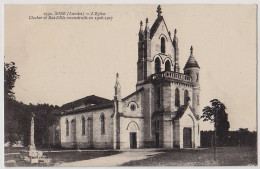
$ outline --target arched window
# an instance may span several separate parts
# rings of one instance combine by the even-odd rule
[[[175,106],[179,107],[180,105],[180,95],[179,90],[180,89],[176,88],[175,93]]]
[[[168,59],[165,63],[165,71],[171,71],[171,67],[170,62]]]
[[[104,114],[101,114],[100,118],[101,122],[101,134],[105,134],[105,119]]]
[[[155,61],[155,73],[157,73],[161,72],[161,62],[159,58],[156,58]]]
[[[187,105],[189,100],[190,100],[188,91],[186,89],[184,92],[184,105]]]
[[[70,135],[69,134],[69,122],[67,118],[66,120],[66,136]]]
[[[86,128],[85,123],[86,121],[83,115],[82,118],[82,135],[85,135],[86,133],[86,129],[85,131]]]
[[[161,39],[161,53],[165,53],[165,38],[163,36]]]

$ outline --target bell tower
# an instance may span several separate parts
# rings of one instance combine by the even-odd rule
[[[184,68],[184,74],[191,76],[192,81],[191,81],[193,86],[192,95],[192,107],[197,115],[199,115],[199,111],[200,111],[199,107],[200,101],[200,89],[199,76],[199,72],[200,68],[194,56],[193,55],[193,48],[191,45],[190,52],[190,56]]]

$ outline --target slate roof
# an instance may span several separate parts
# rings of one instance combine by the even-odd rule
[[[108,99],[107,99],[93,95],[89,95],[91,96],[87,96],[83,98],[70,102],[63,105],[62,104],[62,108],[70,108],[74,106],[78,106],[82,104],[88,104],[86,103],[98,105],[103,104],[109,103],[113,101]]]
[[[76,114],[78,113],[91,111],[96,110],[102,109],[113,108],[113,103],[114,105],[113,101],[109,101],[111,102],[95,105],[86,107],[79,109],[74,110],[65,112],[62,112],[61,115]]]
[[[194,56],[192,55],[194,54],[191,54],[187,61],[185,66],[184,69],[189,68],[195,67],[200,68]]]

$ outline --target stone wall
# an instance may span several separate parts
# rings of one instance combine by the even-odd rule
[[[113,148],[113,117],[111,116],[113,113],[113,108],[108,108],[110,109],[105,109],[88,112],[79,113],[79,114],[66,115],[62,116],[60,120],[61,132],[61,146],[71,148],[75,147],[84,148]],[[105,133],[101,135],[101,121],[100,117],[102,113],[104,114],[105,118]],[[76,125],[76,136],[75,141],[74,141],[72,133],[71,128],[72,127],[71,122],[74,118]],[[85,124],[85,134],[82,133],[82,117],[84,117],[86,121]],[[93,130],[93,135],[92,133],[90,134],[89,124],[90,122],[89,118],[91,118],[94,120],[90,123],[93,123]],[[67,137],[66,132],[66,119],[68,119],[69,123],[69,134]]]

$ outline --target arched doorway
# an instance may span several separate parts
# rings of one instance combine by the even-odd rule
[[[133,121],[129,123],[127,129],[128,131],[129,129],[129,135],[130,149],[134,149],[137,148],[137,143],[138,139],[137,138],[138,130],[140,130],[138,124],[134,121]]]
[[[183,148],[192,148],[192,129],[188,127],[184,127],[183,130]]]

